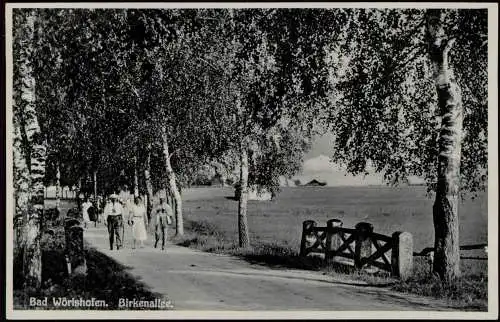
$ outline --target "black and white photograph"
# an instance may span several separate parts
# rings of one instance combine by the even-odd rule
[[[498,4],[494,3],[245,3],[93,3],[7,3],[5,12],[6,100],[6,305],[8,318],[141,318],[287,318],[409,318],[498,319],[498,34]]]

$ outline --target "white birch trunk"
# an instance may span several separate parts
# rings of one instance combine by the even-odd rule
[[[78,180],[77,187],[76,196],[76,200],[78,208],[81,209],[81,205],[82,201],[80,197],[81,192],[82,188],[82,179],[81,176]]]
[[[182,201],[180,193],[177,185],[176,178],[175,174],[171,165],[170,158],[171,155],[169,151],[168,139],[165,133],[162,135],[163,145],[163,153],[165,161],[165,167],[167,178],[167,185],[171,193],[174,200],[174,209],[176,221],[176,236],[184,236],[182,206]]]
[[[146,206],[147,204],[147,216],[150,223],[151,223],[151,214],[153,207],[153,186],[151,180],[150,172],[151,164],[150,160],[151,158],[151,154],[150,150],[152,146],[148,145],[148,152],[146,162],[146,166],[144,172],[145,182],[146,186],[147,198]]]
[[[249,234],[247,218],[248,187],[248,152],[246,146],[242,144],[240,152],[240,191],[238,207],[238,220],[239,242],[239,247],[246,248],[250,246]]]
[[[138,178],[137,161],[137,156],[134,156],[134,198],[139,197],[139,183]]]
[[[439,275],[442,280],[451,281],[460,276],[459,222],[458,209],[460,182],[460,169],[463,115],[461,92],[449,63],[449,52],[453,44],[454,40],[447,39],[444,28],[445,12],[440,10],[427,10],[427,28],[430,58],[433,68],[433,75],[437,91],[439,112],[442,119],[439,137],[438,176],[435,201],[433,208],[433,214],[435,233],[435,248],[433,270]]]
[[[60,176],[60,166],[58,162],[56,169],[56,197],[55,195],[56,201],[56,209],[60,212],[61,193]]]
[[[27,218],[29,206],[30,190],[30,177],[25,155],[23,151],[20,125],[14,122],[13,154],[14,176],[14,186],[15,208],[14,226],[16,230],[16,234],[15,234],[17,246],[24,247],[23,230],[27,222]]]
[[[40,130],[36,112],[34,65],[32,61],[35,41],[36,11],[26,11],[26,16],[22,28],[21,36],[23,41],[19,57],[19,67],[21,90],[19,105],[15,106],[21,110],[24,120],[24,127],[20,127],[22,137],[26,139],[26,144],[21,150],[26,162],[29,172],[29,199],[26,219],[24,223],[23,236],[24,247],[23,254],[23,264],[26,289],[39,289],[41,285],[42,268],[40,243],[41,233],[41,222],[43,217],[44,201],[44,186],[43,181],[45,173],[46,146]],[[18,166],[21,166],[19,154],[17,156]]]

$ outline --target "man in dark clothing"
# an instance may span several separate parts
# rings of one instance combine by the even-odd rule
[[[122,205],[117,201],[118,197],[115,193],[110,196],[110,201],[105,207],[104,212],[104,216],[107,217],[107,225],[109,236],[110,245],[110,249],[113,250],[113,244],[116,237],[116,249],[119,250],[122,246],[122,239],[124,231],[123,220],[123,210]]]

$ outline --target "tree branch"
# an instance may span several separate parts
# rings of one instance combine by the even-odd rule
[[[131,90],[135,95],[138,99],[139,101],[140,99],[140,94],[138,92],[137,88],[131,83],[129,78],[127,76],[125,79],[126,83],[130,86]]]
[[[424,49],[422,46],[417,46],[411,51],[406,56],[408,57],[401,63],[399,63],[394,66],[393,70],[397,70],[399,68],[403,67],[409,63],[417,57]],[[391,74],[393,73],[392,71]]]
[[[170,152],[169,159],[170,161],[172,157],[172,156],[176,154],[181,150],[179,149],[175,149],[171,154]]]
[[[224,69],[214,65],[214,64],[200,57],[195,57],[199,60],[204,62],[209,65],[213,69],[219,72],[221,72],[221,74],[226,75],[228,74]]]
[[[443,55],[446,57],[447,57],[449,52],[453,46],[456,40],[456,38],[452,38],[448,40],[443,51]]]

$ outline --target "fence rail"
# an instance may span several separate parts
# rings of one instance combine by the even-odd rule
[[[315,221],[309,220],[303,222],[303,228],[300,253],[301,256],[306,256],[312,253],[324,254],[326,262],[338,261],[338,257],[350,259],[354,261],[354,265],[357,269],[361,269],[372,266],[384,270],[391,272],[392,275],[405,279],[410,276],[413,264],[413,242],[412,235],[407,232],[396,232],[391,236],[374,233],[372,224],[364,222],[356,224],[354,228],[348,228],[342,227],[343,223],[338,219],[333,219],[328,221],[326,227],[318,227]]]
[[[484,250],[486,253],[488,244],[475,244],[473,245],[464,245],[460,246],[460,250]],[[413,253],[413,256],[427,256],[431,253],[434,252],[434,247],[426,247],[428,248],[424,248],[422,251]]]
[[[483,250],[485,254],[483,257],[479,256],[460,256],[460,259],[477,260],[488,260],[487,254],[488,250],[488,248],[487,250],[488,244],[484,244],[463,245],[459,246],[460,251],[479,250]],[[414,251],[413,256],[427,257],[428,259],[429,264],[432,271],[432,266],[434,258],[434,247],[428,247],[426,248],[425,248],[419,252],[415,252]]]

